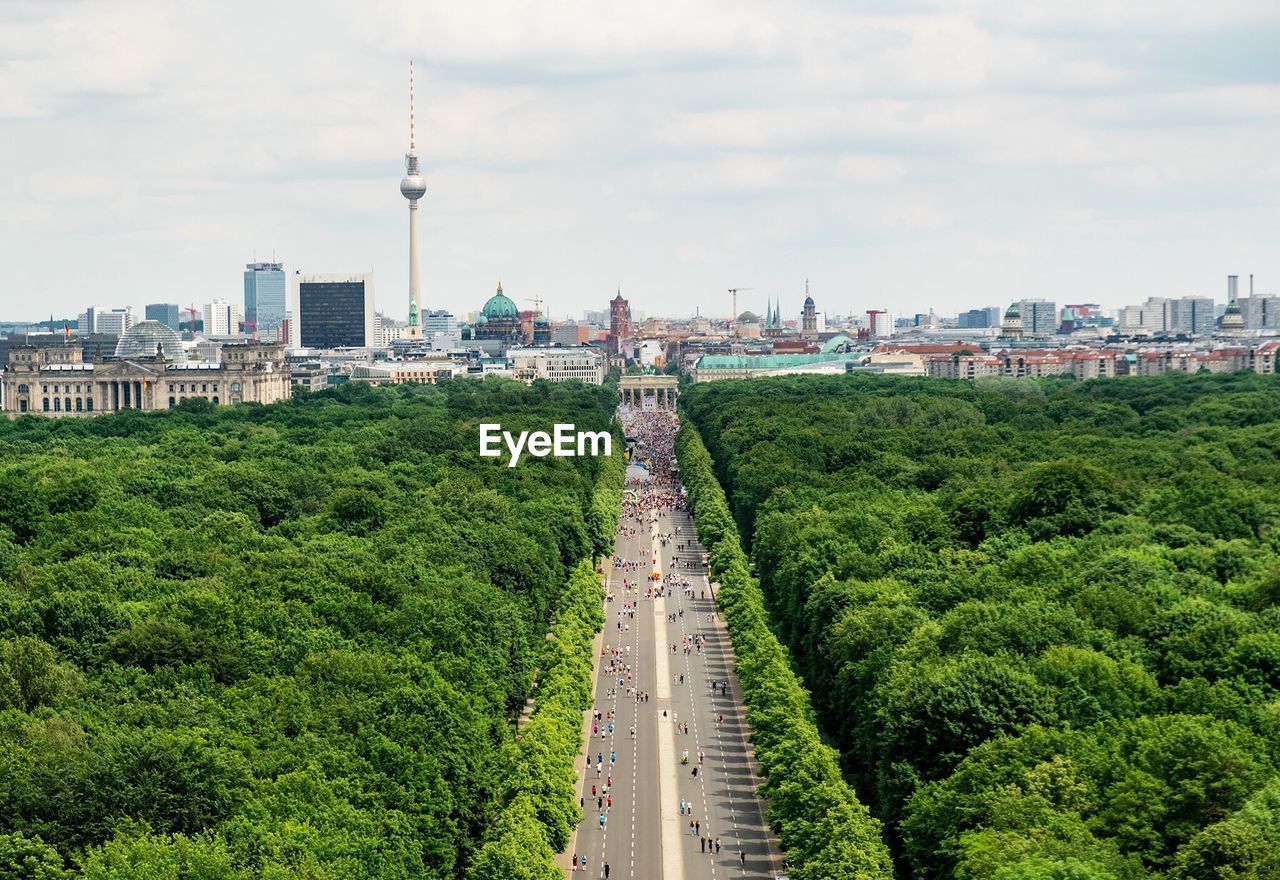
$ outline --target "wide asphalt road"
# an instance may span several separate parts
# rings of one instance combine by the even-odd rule
[[[607,672],[603,657],[596,683],[595,708],[605,716],[600,733],[590,733],[582,795],[585,818],[571,848],[588,862],[574,877],[595,877],[624,878],[659,880],[734,878],[771,878],[782,869],[776,842],[764,822],[748,747],[739,689],[731,667],[731,647],[722,622],[713,618],[714,602],[704,572],[680,566],[682,562],[700,563],[702,548],[696,544],[689,514],[677,511],[659,516],[657,522],[626,520],[638,534],[618,537],[615,553],[626,559],[645,559],[647,564],[633,573],[609,568],[609,588],[615,600],[606,603],[605,650],[621,647],[623,662],[632,665],[632,679]],[[673,572],[689,578],[692,596],[675,587],[662,599],[643,599],[655,548],[659,573]],[[675,532],[678,525],[681,533],[662,548],[654,534]],[[685,639],[703,635],[703,647],[685,650]],[[641,583],[639,592],[624,593],[623,578]],[[629,685],[650,696],[639,702],[626,691]],[[635,615],[622,613],[624,600],[635,602]],[[711,685],[728,681],[727,695]],[[614,712],[612,734],[607,729],[608,712]]]

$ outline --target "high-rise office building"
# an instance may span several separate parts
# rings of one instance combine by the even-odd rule
[[[429,337],[441,333],[451,336],[459,335],[459,323],[456,317],[450,312],[446,310],[428,310],[422,317],[422,334]]]
[[[866,313],[866,324],[868,336],[872,338],[887,338],[894,336],[895,324],[895,319],[887,310],[869,309]]]
[[[1273,294],[1265,295],[1259,294],[1241,298],[1237,301],[1243,315],[1246,329],[1269,329],[1280,328],[1280,297]]]
[[[280,339],[280,326],[284,319],[286,310],[286,278],[281,262],[255,262],[246,265],[244,276],[244,320],[247,332],[259,339],[271,340]]]
[[[1001,323],[1003,310],[998,306],[991,306],[978,309],[970,309],[957,315],[957,326],[961,328],[973,329],[994,328],[999,327]]]
[[[1025,299],[1019,302],[1019,311],[1022,319],[1024,336],[1044,336],[1051,335],[1057,332],[1059,325],[1056,303],[1042,299]]]
[[[1147,335],[1172,331],[1175,327],[1178,309],[1176,300],[1160,297],[1150,297],[1143,305],[1127,306],[1122,310],[1120,324],[1122,331]]]
[[[145,321],[157,321],[177,331],[181,318],[178,304],[159,303],[161,304],[149,304],[145,306]]]
[[[334,275],[302,275],[298,277],[297,307],[292,310],[296,325],[295,333],[300,347],[314,349],[371,348],[377,345],[376,318],[374,309],[372,276],[368,274]]]
[[[91,306],[79,316],[77,324],[78,335],[102,334],[119,337],[133,326],[135,322],[131,307],[108,309],[98,306]]]
[[[239,306],[219,299],[205,305],[203,309],[203,331],[206,336],[230,336],[240,333],[240,321]]]
[[[1188,296],[1182,298],[1174,303],[1176,310],[1176,320],[1172,329],[1188,335],[1207,335],[1212,333],[1215,328],[1215,305],[1212,298]]]

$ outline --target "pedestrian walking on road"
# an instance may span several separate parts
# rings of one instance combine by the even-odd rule
[[[701,826],[700,819],[699,821],[695,821],[695,834],[701,833],[700,832],[700,824]]]
[[[746,858],[745,851],[740,851],[740,862],[741,866],[745,869]]]
[[[579,856],[575,853],[572,858],[572,870],[576,872],[578,870],[579,862]]]
[[[700,841],[701,850],[704,854],[706,851],[706,838],[701,836]]]
[[[609,880],[610,874],[610,867],[609,863],[605,862],[603,868],[604,872],[603,877],[604,875],[605,880]]]
[[[719,854],[721,847],[720,838],[715,838],[714,848],[716,854]]]

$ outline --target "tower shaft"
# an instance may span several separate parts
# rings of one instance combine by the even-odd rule
[[[409,323],[411,327],[421,327],[422,305],[420,277],[419,230],[419,218],[418,199],[409,201]]]
[[[400,183],[400,192],[409,202],[409,309],[408,332],[410,336],[421,337],[422,305],[419,248],[419,201],[426,193],[426,184],[421,174],[414,135],[413,90],[413,66],[410,60],[409,74],[409,150],[405,157],[405,174]]]

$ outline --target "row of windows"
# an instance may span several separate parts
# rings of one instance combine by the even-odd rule
[[[54,398],[44,397],[42,401],[43,412],[92,412],[94,408],[92,398],[77,397],[73,399],[69,397],[65,398]],[[19,413],[25,413],[29,411],[27,399],[23,398],[19,402]],[[174,396],[168,398],[169,408],[175,407],[178,401]],[[212,404],[220,404],[220,398],[216,395],[212,397]]]
[[[43,411],[47,412],[51,411],[58,412],[64,411],[73,412],[73,400],[69,397],[65,398],[65,406],[63,398],[52,398],[52,411],[50,397],[45,397],[42,402],[43,406]],[[79,412],[84,411],[93,412],[93,399],[77,397],[74,401],[74,411]],[[27,412],[27,400],[21,400],[19,408],[21,412]]]
[[[69,384],[64,387],[59,385],[52,385],[52,394],[73,393],[73,386]],[[91,391],[91,385],[85,384],[82,390],[81,384],[74,384],[74,394],[87,393]],[[187,383],[177,384],[177,392],[182,393],[188,393]],[[18,393],[29,393],[29,388],[27,384],[18,385]],[[206,392],[210,390],[209,383],[200,383],[199,392]],[[44,394],[50,394],[50,386],[46,384],[41,387]],[[240,383],[232,383],[231,390],[236,391],[240,390]],[[197,389],[197,383],[190,383],[190,392],[195,393]],[[175,383],[169,383],[168,389],[171,394],[175,391]],[[213,383],[212,390],[218,392],[218,383]]]

